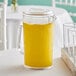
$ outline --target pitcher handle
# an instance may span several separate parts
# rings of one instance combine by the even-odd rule
[[[19,25],[17,33],[17,37],[16,48],[22,55],[23,53],[23,51],[21,50],[23,50],[20,44],[21,44],[21,40],[22,32],[22,25]]]
[[[2,25],[0,28],[1,28],[0,31],[0,45],[3,41],[2,40]]]

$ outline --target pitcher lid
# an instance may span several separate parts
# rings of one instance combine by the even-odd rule
[[[41,16],[48,15],[53,16],[54,15],[53,11],[50,10],[45,8],[30,8],[24,12],[23,13],[27,15],[28,15]]]

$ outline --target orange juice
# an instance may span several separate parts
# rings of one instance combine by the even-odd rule
[[[42,67],[48,67],[52,65],[52,61],[54,61],[52,59],[53,55],[52,57],[53,53],[53,24],[52,23],[44,24],[35,24],[23,23],[23,29],[24,43],[24,65],[26,65],[32,67],[39,67],[37,68]]]

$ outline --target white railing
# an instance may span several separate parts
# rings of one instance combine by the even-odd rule
[[[55,7],[56,7],[57,4],[62,5],[70,6],[73,7],[73,6],[76,7],[76,0],[63,0],[65,1],[61,0],[56,1],[58,0],[52,0],[52,6]],[[71,17],[72,16],[75,16],[76,18],[76,13],[70,12]]]
[[[56,4],[58,4],[62,5],[63,3],[63,5],[76,6],[76,0],[63,0],[65,1],[61,0],[56,1],[58,0],[52,0],[53,4],[52,4],[55,8]]]

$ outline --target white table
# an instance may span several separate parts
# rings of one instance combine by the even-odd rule
[[[3,53],[4,54],[0,56],[0,76],[72,76],[71,72],[70,71],[64,63],[58,56],[57,58],[55,54],[54,58],[54,62],[52,68],[48,69],[40,70],[36,70],[28,69],[23,66],[23,55],[22,55],[18,52],[19,51],[14,49],[12,50],[8,50]]]
[[[62,9],[50,7],[46,7],[44,8],[49,8],[54,11],[55,15],[57,16],[57,20],[55,22],[55,26],[54,31],[55,29],[54,49],[54,63],[52,68],[43,70],[34,70],[28,69],[23,67],[23,55],[22,55],[17,51],[19,50],[13,49],[11,48],[14,47],[15,49],[15,43],[13,43],[14,42],[16,41],[15,35],[16,36],[18,24],[19,26],[22,19],[22,11],[23,11],[29,7],[27,6],[20,6],[18,12],[15,13],[11,12],[10,6],[9,8],[8,6],[7,13],[7,21],[8,25],[7,23],[8,30],[7,28],[8,32],[10,31],[13,33],[9,33],[8,36],[10,35],[10,37],[8,37],[9,43],[8,41],[9,45],[9,48],[13,50],[8,50],[4,51],[4,52],[0,57],[0,76],[72,76],[70,71],[64,63],[60,58],[60,50],[61,46],[59,45],[61,45],[60,41],[61,43],[62,27],[63,23],[68,22],[72,21],[71,20],[66,11]],[[13,28],[14,32],[14,33],[11,31]],[[14,28],[16,24],[16,29],[14,29]],[[66,15],[66,21],[65,19],[64,15],[65,17]],[[13,38],[11,37],[13,34]],[[11,42],[12,40],[12,43]]]

